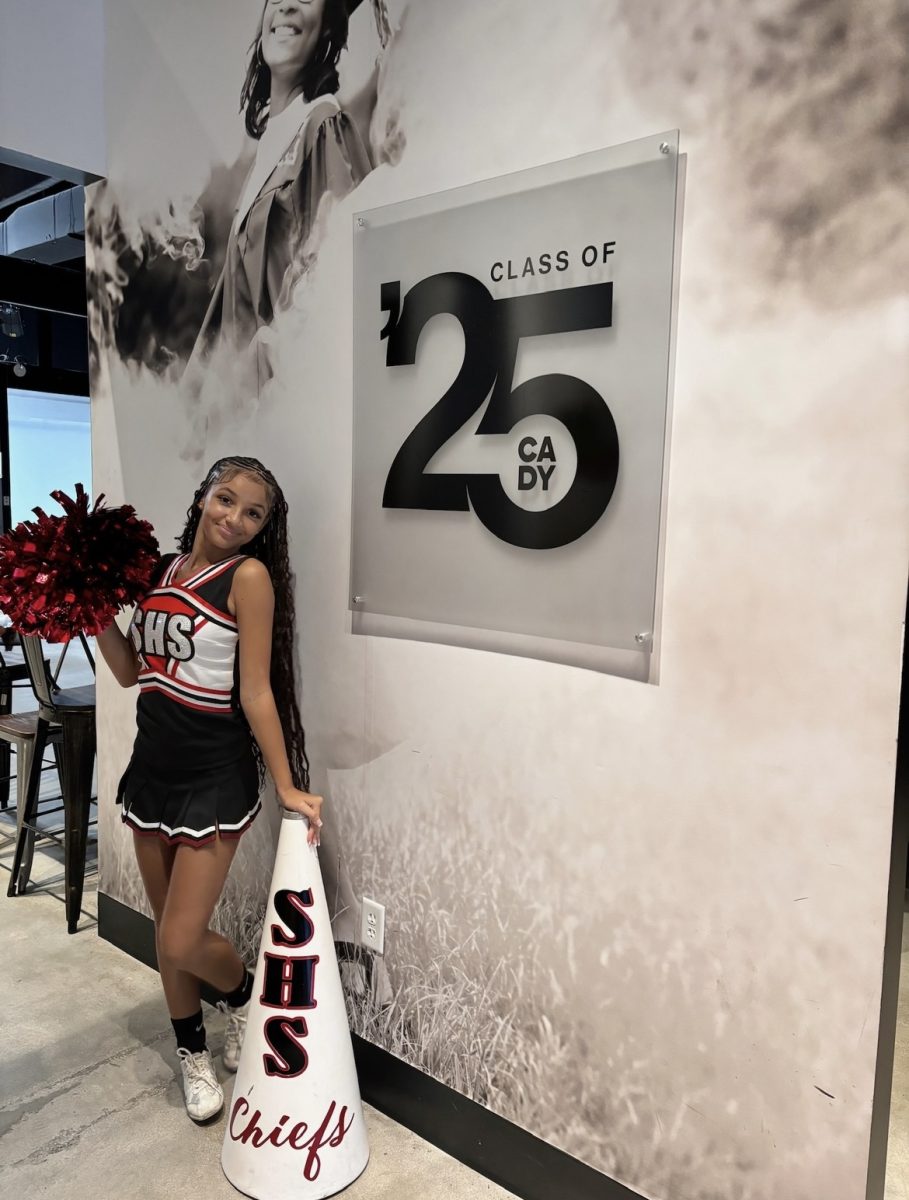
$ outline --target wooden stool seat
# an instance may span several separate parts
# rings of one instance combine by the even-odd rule
[[[17,822],[16,839],[24,845],[21,860],[15,881],[17,890],[24,891],[30,879],[36,830],[24,826],[30,770],[34,759],[34,750],[38,732],[39,711],[23,713],[0,715],[0,740],[15,750],[16,764],[17,803],[16,810]],[[62,737],[62,729],[52,727],[47,732],[46,743],[58,745]],[[40,762],[37,766],[39,773],[41,768]]]
[[[31,739],[35,737],[37,727],[38,715],[37,710],[27,713],[11,714],[0,716],[0,736],[8,740]]]
[[[95,711],[95,684],[55,691],[52,706],[54,710],[78,710]]]

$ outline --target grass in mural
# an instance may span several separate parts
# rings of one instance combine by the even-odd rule
[[[212,925],[230,939],[245,962],[252,967],[256,963],[263,920],[268,897],[268,887],[274,863],[274,844],[266,821],[260,817],[241,841],[237,857],[214,915]],[[118,809],[107,820],[100,832],[105,848],[102,861],[101,889],[125,905],[150,917],[151,912],[134,858],[131,835],[121,822]]]
[[[486,811],[483,821],[452,817],[443,837],[424,802],[396,798],[393,822],[381,809],[351,804],[335,810],[356,893],[380,897],[387,910],[385,961],[391,991],[346,989],[351,1027],[365,1038],[594,1167],[645,1191],[695,1200],[763,1200],[748,1143],[727,1136],[737,1101],[724,1099],[726,1123],[713,1123],[708,1110],[715,1102],[712,1057],[722,1053],[726,1004],[716,992],[717,970],[702,959],[705,952],[679,939],[683,920],[647,910],[637,896],[616,897],[608,909],[598,897],[579,893],[602,868],[602,849],[591,845],[587,862],[556,863],[560,848],[516,813]],[[684,1040],[677,1059],[662,1056],[656,1047],[680,1035]],[[684,1062],[682,1084],[676,1064]]]
[[[357,1033],[554,1145],[646,1193],[695,1200],[770,1200],[760,1164],[766,1161],[761,1111],[772,1096],[778,1120],[794,1121],[804,1093],[780,1083],[785,1057],[752,1062],[755,1045],[774,1045],[774,1021],[789,1030],[797,1025],[788,1006],[804,1007],[784,954],[747,975],[747,1010],[762,1015],[761,1028],[736,1029],[736,997],[727,995],[723,984],[749,965],[749,937],[740,930],[729,930],[734,953],[722,965],[712,957],[709,926],[723,915],[693,913],[642,895],[610,892],[608,851],[593,838],[581,845],[572,837],[570,854],[551,838],[543,815],[530,815],[500,796],[472,814],[470,798],[444,806],[429,787],[398,796],[393,810],[338,794],[330,807],[354,894],[370,894],[387,906],[386,950],[378,986],[365,990],[357,967],[342,969],[351,1024]],[[215,919],[250,964],[256,958],[274,851],[267,824],[258,823],[240,845],[244,860],[229,881]],[[124,903],[148,911],[127,840],[119,828],[111,836],[123,853],[105,855],[109,891]],[[797,1073],[807,1077],[818,1048],[818,1032],[806,1029],[789,1054]],[[740,1079],[735,1096],[718,1094],[717,1077]],[[850,1131],[831,1126],[831,1155],[838,1136]],[[261,881],[261,897],[249,892],[255,880]]]

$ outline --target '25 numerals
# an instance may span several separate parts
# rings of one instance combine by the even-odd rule
[[[381,309],[389,315],[379,338],[387,340],[386,366],[414,365],[421,332],[434,315],[451,314],[461,323],[465,340],[463,364],[453,384],[408,435],[395,456],[385,483],[383,507],[462,511],[472,507],[484,526],[502,541],[529,549],[550,549],[569,544],[587,533],[605,512],[615,489],[619,464],[619,443],[614,419],[603,397],[584,380],[562,373],[544,374],[512,386],[520,338],[606,328],[612,325],[612,282],[606,282],[523,296],[495,299],[480,281],[465,273],[445,272],[425,278],[408,290],[402,305],[400,281],[381,285]],[[492,396],[475,434],[508,434],[520,420],[536,415],[554,417],[566,427],[576,446],[577,466],[572,486],[560,502],[542,512],[524,509],[509,498],[497,474],[427,474],[426,467],[437,452],[481,407],[492,388]]]

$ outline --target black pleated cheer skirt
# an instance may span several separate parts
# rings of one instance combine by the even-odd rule
[[[218,838],[239,838],[251,824],[261,808],[257,770],[251,751],[247,756],[220,769],[200,771],[151,770],[144,763],[131,761],[118,786],[117,803],[123,806],[122,821],[140,835],[157,836],[170,845],[183,844],[199,847]]]

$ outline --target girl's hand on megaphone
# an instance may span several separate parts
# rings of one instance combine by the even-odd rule
[[[320,815],[324,799],[320,796],[308,793],[294,787],[278,790],[279,800],[282,806],[290,811],[297,812],[306,816],[309,822],[309,828],[307,840],[310,845],[319,845],[322,822]]]

